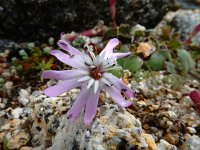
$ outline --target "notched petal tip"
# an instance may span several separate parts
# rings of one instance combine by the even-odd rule
[[[57,44],[60,48],[64,48],[62,47],[67,48],[68,44],[67,45],[66,41],[62,40],[59,40],[57,43]]]

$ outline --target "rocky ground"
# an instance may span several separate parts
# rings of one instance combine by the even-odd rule
[[[144,26],[130,24],[130,33],[127,34],[127,30],[126,26],[121,25],[116,35],[114,30],[104,26],[105,34],[100,36],[96,36],[91,38],[79,37],[71,44],[79,49],[89,39],[96,47],[96,51],[101,50],[107,38],[114,36],[118,36],[121,41],[120,49],[127,49],[137,56],[135,61],[137,62],[133,68],[128,67],[121,71],[120,78],[129,86],[136,91],[136,97],[130,100],[135,104],[125,110],[112,101],[111,97],[102,91],[98,106],[98,111],[94,120],[90,127],[85,127],[83,123],[83,114],[73,123],[69,122],[66,117],[66,113],[73,103],[80,89],[74,89],[60,96],[53,98],[49,98],[43,94],[43,89],[58,82],[54,80],[44,80],[39,77],[44,70],[53,69],[58,70],[62,68],[69,69],[69,66],[64,66],[48,55],[52,49],[57,48],[55,39],[50,37],[47,42],[31,42],[17,43],[10,40],[0,40],[0,146],[0,150],[79,150],[85,149],[90,150],[180,150],[200,150],[200,116],[195,105],[188,95],[191,91],[200,89],[200,83],[198,77],[191,75],[190,68],[185,73],[178,69],[174,72],[166,66],[169,60],[162,61],[161,57],[153,57],[156,62],[152,61],[152,57],[159,52],[165,54],[163,49],[171,52],[174,62],[182,60],[173,52],[181,48],[188,50],[191,54],[196,64],[193,69],[200,72],[200,55],[198,52],[200,48],[199,34],[193,38],[191,45],[182,45],[182,41],[188,38],[193,29],[200,21],[199,0],[195,1],[177,1],[187,10],[179,10],[175,12],[168,12],[160,23],[154,28],[150,30],[146,30]],[[17,3],[2,1],[0,3],[0,21],[3,13],[1,5],[16,7]],[[43,7],[50,3],[49,1],[40,1],[40,7]],[[188,3],[192,3],[195,7],[188,9]],[[24,5],[29,5],[28,1],[23,1]],[[126,8],[124,8],[121,13],[125,12]],[[151,5],[147,5],[147,11]],[[162,2],[167,4],[167,0]],[[0,30],[0,34],[5,32]],[[137,29],[141,31],[136,33]],[[27,36],[24,33],[23,38]],[[67,34],[68,37],[73,34]],[[132,14],[132,18],[136,14]]]

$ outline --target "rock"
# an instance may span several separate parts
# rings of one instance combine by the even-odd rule
[[[12,128],[16,129],[20,127],[19,126],[23,124],[25,122],[22,120],[18,119],[14,119],[10,121],[2,126],[1,125],[0,131],[8,130]]]
[[[172,21],[171,24],[175,30],[179,32],[180,33],[181,33],[182,40],[183,38],[184,40],[188,38],[192,31],[195,26],[199,24],[200,18],[200,10],[196,9],[198,10],[181,10],[177,12]],[[200,42],[200,34],[199,34],[193,38],[194,43],[199,44]]]
[[[157,33],[161,34],[161,27],[168,25],[170,25],[176,32],[180,33],[181,37],[183,41],[187,39],[189,37],[195,26],[199,24],[200,16],[200,10],[198,9],[194,10],[179,10],[175,12],[168,12],[164,18],[157,26],[155,29]],[[200,34],[198,33],[192,40],[194,43],[195,44],[199,45],[200,39]]]
[[[113,150],[118,149],[143,149],[141,148],[153,150],[156,149],[155,139],[149,134],[143,133],[140,121],[131,114],[124,110],[123,110],[116,105],[109,104],[105,103],[107,104],[100,106],[97,113],[96,118],[90,127],[86,128],[83,123],[83,119],[82,115],[73,123],[68,122],[65,116],[60,118],[61,126],[57,132],[51,147],[50,149],[64,150],[67,149],[74,149],[72,148],[90,150],[94,149],[99,150],[105,150],[109,149]]]
[[[199,9],[200,8],[200,4],[199,6],[200,2],[199,0],[176,0],[177,4],[183,9]]]
[[[75,2],[72,0],[59,0],[55,1],[49,0],[25,0],[21,1],[13,0],[0,0],[0,21],[1,23],[0,36],[11,38],[17,40],[22,39],[26,40],[35,39],[42,39],[47,38],[51,36],[59,36],[61,32],[68,32],[73,30],[78,31],[82,31],[94,27],[99,20],[104,20],[106,25],[107,25],[111,22],[111,18],[109,9],[108,0],[95,0],[97,1],[89,0],[85,1],[79,0]],[[152,0],[132,0],[130,1],[118,0],[116,10],[117,23],[128,23],[132,25],[139,23],[148,27],[152,27],[156,25],[162,18],[167,11],[172,8],[174,4],[174,0],[160,0],[156,1]]]
[[[5,39],[0,39],[0,52],[3,52],[3,49],[5,48],[5,44],[6,45],[10,42],[12,41]],[[0,8],[0,17],[1,15],[1,6]],[[1,31],[0,30],[0,32],[1,32]]]
[[[29,96],[30,94],[29,93],[30,89],[26,89],[25,91],[25,89],[21,89],[19,93],[18,101],[24,106],[25,106],[29,103],[30,99],[29,101]]]
[[[11,95],[11,91],[13,87],[13,82],[9,81],[7,81],[4,85],[4,86],[6,93],[10,96]]]
[[[198,135],[194,135],[192,136],[185,141],[187,142],[184,142],[183,146],[183,150],[199,150],[200,148],[200,137],[196,136]]]
[[[195,134],[196,132],[195,128],[191,127],[187,127],[188,132],[192,134]]]
[[[33,148],[31,147],[23,146],[25,147],[21,147],[20,150],[33,150]]]
[[[179,141],[179,137],[177,133],[166,133],[164,136],[165,140],[171,144],[176,145]]]
[[[29,96],[29,90],[21,89],[19,93],[19,96],[22,97],[28,98]]]
[[[26,145],[29,141],[30,139],[30,135],[26,132],[23,130],[22,130],[19,132],[20,131],[13,133],[14,135],[13,134],[11,138],[8,142],[8,146],[10,150],[14,149],[18,149],[22,146]]]
[[[13,111],[12,109],[11,116],[14,120],[15,119],[19,119],[19,118],[23,111],[23,108],[15,108]]]
[[[19,99],[18,97],[18,101],[24,106],[25,106],[29,103],[29,99],[28,99],[24,97],[20,97]]]
[[[143,134],[141,135],[145,138],[145,142],[146,141],[148,145],[148,149],[151,150],[157,150],[157,146],[153,137],[149,134]]]
[[[177,150],[176,146],[170,144],[166,141],[162,139],[161,139],[159,144],[158,142],[157,149],[158,150]]]

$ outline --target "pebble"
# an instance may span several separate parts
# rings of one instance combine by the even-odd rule
[[[24,97],[19,97],[18,100],[23,106],[25,106],[29,103],[29,99]]]
[[[192,134],[195,134],[196,132],[195,128],[191,127],[187,127],[187,131]]]
[[[185,141],[187,142],[184,142],[183,147],[184,150],[200,150],[200,137],[196,136],[198,135],[194,135],[190,137]]]
[[[8,95],[11,95],[11,91],[13,87],[13,82],[9,81],[7,81],[4,85],[5,90]]]
[[[158,150],[177,150],[176,146],[169,144],[166,140],[162,139],[161,139],[159,144],[158,142],[157,149]]]
[[[25,147],[21,147],[20,150],[33,150],[33,148],[31,147],[23,146]]]
[[[29,93],[28,90],[22,89],[21,89],[19,93],[20,98],[21,97],[25,97],[28,98],[29,97]]]
[[[165,133],[165,137],[164,135],[165,140],[169,142],[171,144],[176,145],[179,141],[179,135],[176,133],[167,133],[166,135]]]
[[[19,119],[19,118],[23,111],[23,108],[15,108],[13,111],[12,109],[11,116],[14,120],[15,119]]]
[[[157,146],[153,137],[149,134],[142,134],[142,135],[145,139],[145,140],[148,145],[148,149],[151,150],[157,150]]]
[[[4,103],[0,103],[0,109],[4,109],[6,105]]]

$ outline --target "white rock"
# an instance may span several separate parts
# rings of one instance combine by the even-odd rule
[[[7,94],[10,95],[11,95],[11,91],[13,87],[13,82],[9,81],[7,81],[4,85],[4,87],[6,91]]]
[[[186,142],[184,142],[183,149],[186,150],[200,150],[200,137],[199,137],[195,135],[191,136],[188,140],[187,138]]]
[[[20,115],[22,114],[23,110],[22,108],[15,108],[13,111],[12,109],[11,116],[13,119],[19,119]]]
[[[4,109],[6,105],[4,103],[0,103],[0,109]]]
[[[24,97],[19,97],[18,100],[23,106],[25,106],[29,103],[29,99]]]
[[[29,92],[27,90],[23,89],[21,89],[19,93],[19,96],[22,97],[28,98],[29,96]]]
[[[177,150],[177,147],[168,143],[168,142],[162,139],[161,139],[159,144],[158,142],[157,149],[158,150]]]
[[[195,128],[191,127],[187,127],[187,131],[188,129],[189,133],[193,134],[197,133],[196,132]]]
[[[60,129],[57,133],[53,142],[51,149],[61,150],[70,149],[73,147],[75,142],[78,149],[94,150],[92,149],[99,150],[106,150],[111,148],[116,150],[120,144],[124,141],[129,141],[125,144],[128,149],[130,149],[137,145],[140,148],[138,149],[147,148],[150,146],[146,140],[142,135],[143,131],[142,130],[141,122],[128,112],[120,108],[116,105],[108,104],[106,104],[98,108],[97,116],[92,124],[89,129],[85,128],[82,115],[73,123],[68,122],[65,116],[60,118],[62,119],[61,124],[65,124],[65,127]],[[155,145],[155,141],[153,140],[153,141]]]

